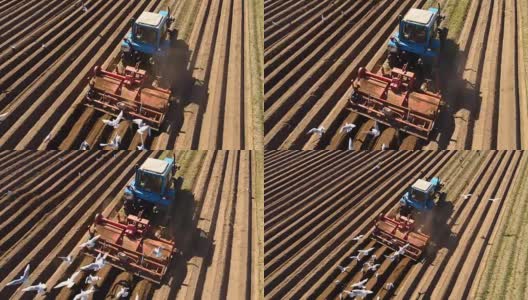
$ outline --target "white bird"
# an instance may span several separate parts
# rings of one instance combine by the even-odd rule
[[[377,256],[374,254],[373,254],[370,259],[373,261],[376,260]]]
[[[400,249],[396,252],[397,254],[398,255],[402,255],[404,254],[406,249],[410,244],[408,243],[406,244],[403,246],[398,248]]]
[[[85,248],[83,247],[92,248],[95,246],[95,242],[100,238],[100,235],[98,235],[90,239],[86,242],[79,245],[80,248]]]
[[[365,283],[369,280],[367,279],[369,278],[365,279],[357,283],[351,285],[352,289],[353,288],[365,289],[366,288]]]
[[[143,120],[141,119],[133,119],[132,122],[134,123],[139,127],[143,126],[145,124]]]
[[[376,121],[373,127],[372,127],[370,131],[367,132],[367,134],[371,135],[375,138],[379,136],[380,135],[380,131],[377,123]]]
[[[82,12],[86,12],[88,10],[86,6],[86,5],[83,4],[82,10],[84,11]]]
[[[85,280],[85,284],[88,284],[93,285],[102,278],[98,276],[88,275]]]
[[[90,147],[89,143],[87,141],[83,141],[79,149],[80,150],[88,150]]]
[[[110,143],[101,143],[100,146],[103,147],[107,146],[113,148],[115,150],[117,150],[121,141],[121,137],[118,135],[116,135],[112,140]]]
[[[344,130],[346,133],[350,133],[356,126],[355,124],[351,123],[345,123],[345,124],[340,130],[341,134]]]
[[[90,294],[95,292],[95,289],[92,285],[91,288],[87,290],[81,290],[81,292],[74,297],[73,300],[88,300],[89,293]]]
[[[395,285],[391,282],[390,282],[386,284],[386,289],[389,290],[393,288],[394,286]]]
[[[365,256],[367,256],[369,253],[370,252],[374,250],[375,248],[373,247],[368,249],[362,250],[358,250],[359,253]]]
[[[50,141],[52,136],[52,135],[50,132],[46,137],[43,142],[46,143]]]
[[[344,290],[343,292],[347,294],[348,294],[349,299],[350,298],[353,298],[357,296],[355,292],[354,291],[350,291]]]
[[[19,278],[8,283],[5,285],[8,286],[17,285],[22,284],[27,282],[29,278],[30,265],[28,264],[25,269],[23,275],[19,277]]]
[[[68,264],[72,264],[73,260],[73,257],[70,255],[66,256],[59,256],[58,258],[62,260]]]
[[[351,258],[353,260],[357,260],[359,262],[361,260],[361,256],[359,255],[355,256],[351,256],[348,258]]]
[[[348,150],[353,150],[353,147],[352,138],[349,138],[348,145]]]
[[[75,284],[75,279],[80,273],[80,271],[76,271],[78,272],[74,272],[71,277],[70,277],[66,280],[62,282],[61,282],[54,287],[54,289],[61,288],[65,286],[67,286],[70,290]]]
[[[489,201],[493,202],[497,200],[500,200],[502,198],[490,198]]]
[[[162,256],[163,254],[162,252],[164,248],[162,246],[158,246],[160,247],[155,247],[157,248],[153,249],[153,254],[158,258]]]
[[[147,150],[144,144],[140,144],[142,145],[137,146],[137,150],[144,151],[142,150]]]
[[[140,133],[138,134],[143,135],[146,131],[149,137],[151,134],[151,127],[148,125],[142,125],[142,126],[138,128],[137,133]]]
[[[24,292],[31,291],[35,291],[39,294],[45,294],[46,292],[46,284],[40,283],[39,284],[27,287],[21,290]]]
[[[383,151],[387,149],[386,145],[383,143],[381,149]]]
[[[119,126],[119,124],[123,118],[123,111],[120,111],[120,112],[116,118],[117,119],[110,120],[104,119],[102,120],[105,125],[113,127],[117,129]]]
[[[8,113],[2,113],[4,114],[0,114],[0,122],[5,121],[7,119],[8,115]]]
[[[379,268],[380,264],[373,264],[375,265],[370,265],[367,270],[370,271],[375,271]]]
[[[380,274],[377,272],[376,272],[374,276],[376,277],[374,278],[378,278]]]
[[[105,253],[105,254],[102,258],[100,252],[94,263],[89,264],[85,266],[81,267],[81,270],[90,270],[97,271],[101,269],[106,265],[106,261],[105,260],[108,254],[109,253]]]
[[[308,131],[307,134],[314,134],[314,133],[320,136],[322,136],[326,131],[326,129],[322,126],[317,127],[319,128],[313,128]]]
[[[121,288],[118,292],[115,297],[119,299],[120,298],[124,298],[128,296],[129,294],[129,288],[127,287],[121,287]]]
[[[356,294],[354,295],[363,299],[364,298],[370,294],[374,293],[373,292],[369,290],[361,289],[355,289],[351,291]]]
[[[354,238],[351,240],[358,241],[363,238],[364,235],[359,235]]]
[[[339,265],[337,266],[341,272],[342,273],[346,272],[349,267],[343,267]]]
[[[389,259],[391,262],[395,262],[394,261],[398,256],[397,252],[395,252],[389,255],[385,255],[385,257]]]
[[[461,195],[461,197],[465,200],[469,199],[472,195],[473,194],[464,194],[466,195]]]
[[[9,189],[6,193],[6,196],[10,196],[14,194],[15,193],[10,190]]]

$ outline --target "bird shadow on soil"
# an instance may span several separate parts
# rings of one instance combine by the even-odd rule
[[[453,141],[453,135],[455,128],[455,118],[461,118],[454,115],[461,110],[468,110],[470,114],[469,120],[461,120],[468,123],[467,128],[468,131],[465,148],[471,147],[467,143],[471,142],[472,131],[474,120],[478,119],[482,98],[478,91],[478,84],[474,84],[463,78],[463,73],[470,70],[463,69],[465,62],[465,57],[467,54],[461,51],[458,44],[453,39],[446,39],[443,58],[440,64],[439,87],[442,92],[442,97],[445,104],[441,111],[432,136],[432,139],[437,141],[439,149],[447,149],[449,143]]]

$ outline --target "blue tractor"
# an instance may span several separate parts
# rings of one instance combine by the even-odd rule
[[[399,201],[400,205],[400,215],[409,216],[414,212],[422,213],[423,212],[430,212],[434,208],[436,203],[441,199],[442,195],[441,191],[442,185],[440,178],[435,177],[430,180],[418,179],[406,192]]]
[[[399,29],[390,38],[388,45],[388,55],[386,63],[384,66],[384,73],[393,68],[399,68],[415,72],[419,85],[424,90],[435,88],[429,84],[434,79],[441,52],[443,48],[447,35],[447,29],[440,27],[442,21],[445,17],[440,15],[440,7],[424,10],[413,8],[408,11],[403,18],[400,14],[399,21]]]
[[[177,179],[174,176],[177,169],[172,158],[166,158],[162,160],[152,158],[148,158],[142,165],[136,168],[135,177],[125,189],[124,194],[124,209],[126,215],[134,215],[155,220],[154,216],[165,215],[171,209],[175,199],[175,189]]]
[[[171,29],[171,25],[174,20],[170,15],[170,11],[166,10],[158,13],[148,12],[144,12],[136,19],[132,19],[132,24],[131,29],[127,34],[121,44],[121,48],[124,62],[127,65],[135,65],[140,62],[140,68],[144,69],[148,69],[149,65],[153,65],[164,60],[168,56],[169,50],[176,39],[176,31]]]

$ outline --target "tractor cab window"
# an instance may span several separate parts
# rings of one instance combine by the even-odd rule
[[[140,189],[150,192],[154,193],[159,194],[162,192],[162,177],[154,175],[149,173],[143,172],[138,172],[138,183],[137,183]]]
[[[418,201],[422,202],[427,200],[427,194],[423,192],[416,190],[413,189],[411,192],[412,199],[416,200],[414,201]]]
[[[137,40],[143,43],[152,45],[156,45],[157,43],[157,33],[155,29],[150,27],[142,26],[137,25],[135,28],[135,36]]]
[[[421,44],[425,43],[427,40],[427,34],[426,27],[413,24],[409,23],[405,23],[403,27],[402,33],[405,40],[411,41],[416,43]]]

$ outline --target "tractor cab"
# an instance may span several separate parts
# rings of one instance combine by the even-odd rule
[[[400,200],[400,205],[409,209],[414,209],[418,211],[430,211],[434,207],[436,195],[440,188],[440,178],[433,178],[430,182],[422,179],[418,179],[408,190]]]
[[[135,177],[125,189],[124,196],[124,206],[126,214],[143,215],[152,213],[156,214],[162,211],[167,211],[170,206],[173,202],[175,198],[175,190],[173,184],[173,177],[176,170],[173,158],[165,158],[164,160],[149,158],[136,170]]]
[[[440,52],[444,31],[438,29],[443,18],[440,14],[438,8],[430,8],[426,10],[411,8],[404,17],[400,16],[399,29],[391,37],[388,44],[388,50],[390,55],[404,56],[406,57],[397,57],[405,63],[413,64],[422,63],[426,65],[430,65],[434,63]]]
[[[143,12],[136,20],[132,19],[132,27],[124,39],[121,44],[121,48],[124,55],[129,58],[135,58],[134,62],[137,61],[146,60],[152,64],[154,58],[165,56],[167,51],[166,51],[171,45],[173,31],[170,30],[170,26],[173,20],[168,11],[160,11],[159,13],[147,12]]]

